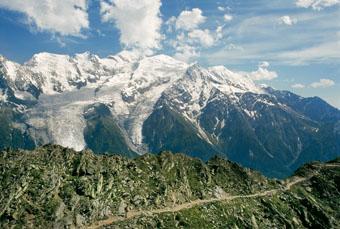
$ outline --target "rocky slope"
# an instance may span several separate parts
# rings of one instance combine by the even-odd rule
[[[78,152],[57,146],[47,146],[31,151],[2,151],[0,157],[0,228],[8,228],[14,226],[19,227],[38,228],[85,227],[96,228],[100,227],[117,228],[202,228],[202,224],[209,228],[224,228],[228,227],[241,228],[338,228],[339,224],[340,189],[339,185],[340,173],[340,159],[326,164],[316,163],[307,165],[297,171],[294,176],[284,181],[267,179],[256,172],[241,167],[234,163],[217,158],[213,158],[206,163],[180,154],[163,153],[157,156],[148,154],[132,160],[116,156],[98,156],[88,151]]]
[[[0,130],[5,134],[0,137],[0,148],[9,147],[31,149],[37,146],[51,143],[79,150],[88,148],[99,154],[109,152],[113,152],[132,157],[149,152],[156,153],[167,150],[179,152],[206,160],[218,155],[259,171],[268,176],[281,178],[290,175],[293,171],[306,162],[317,160],[327,161],[340,155],[340,111],[318,98],[304,98],[294,94],[257,85],[247,76],[233,72],[223,67],[204,68],[198,65],[189,65],[164,55],[148,57],[140,57],[130,52],[124,52],[103,59],[89,53],[71,56],[42,53],[34,55],[30,61],[21,66],[0,56]]]

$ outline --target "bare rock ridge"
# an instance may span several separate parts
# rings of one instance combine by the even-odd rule
[[[291,177],[285,180],[268,179],[253,170],[242,168],[238,164],[216,157],[206,162],[180,154],[164,152],[159,155],[146,154],[136,159],[129,159],[120,156],[96,155],[89,151],[78,152],[58,146],[49,145],[32,151],[14,150],[3,150],[0,155],[0,228],[20,227],[39,228],[153,228],[199,228],[203,225],[208,228],[214,227],[227,228],[338,228],[340,192],[339,182],[340,176],[340,159],[325,163],[315,162],[302,167]]]

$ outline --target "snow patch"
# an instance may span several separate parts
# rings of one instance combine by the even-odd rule
[[[1,90],[0,93],[0,101],[5,102],[7,102],[7,97],[8,99],[6,92]]]

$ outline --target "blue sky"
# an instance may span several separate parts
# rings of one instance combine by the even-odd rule
[[[189,62],[197,62],[203,66],[224,65],[232,70],[247,74],[259,83],[264,83],[279,89],[290,90],[304,96],[320,96],[336,107],[340,107],[340,0],[230,0],[222,1],[194,0],[59,0],[52,1],[40,0],[0,0],[0,53],[10,59],[22,63],[26,61],[35,53],[46,52],[73,54],[89,51],[103,57],[116,53],[124,49],[134,49],[146,55],[164,53]]]

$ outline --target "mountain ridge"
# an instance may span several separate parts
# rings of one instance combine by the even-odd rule
[[[199,225],[226,227],[253,227],[257,224],[260,228],[277,227],[306,228],[338,228],[339,189],[340,158],[327,163],[313,162],[302,167],[291,177],[285,180],[268,179],[255,171],[241,167],[236,163],[215,157],[206,162],[183,155],[164,152],[159,155],[147,154],[135,159],[129,159],[115,155],[97,155],[90,151],[78,152],[58,146],[49,145],[30,151],[3,150],[0,155],[0,186],[2,190],[0,194],[0,226],[7,228],[13,225],[28,227],[91,227],[98,228],[133,227],[148,228],[152,227],[165,228],[199,227]]]
[[[139,57],[130,52],[123,52],[117,55],[104,58],[88,53],[78,54],[72,57],[45,53],[36,55],[23,66],[4,60],[0,62],[0,77],[1,109],[8,109],[13,115],[11,120],[3,119],[7,132],[18,137],[0,146],[25,147],[25,142],[33,142],[36,146],[52,143],[79,150],[90,148],[98,153],[109,152],[117,152],[131,156],[148,152],[156,153],[166,150],[184,153],[207,160],[215,155],[224,156],[245,166],[259,170],[269,176],[283,177],[290,174],[303,163],[313,160],[329,160],[340,155],[340,111],[318,98],[304,98],[289,92],[280,91],[267,87],[257,85],[247,76],[233,72],[222,66],[204,68],[196,64],[190,65],[167,56]],[[88,119],[86,112],[94,110],[93,118]],[[108,110],[104,115],[99,113]]]

